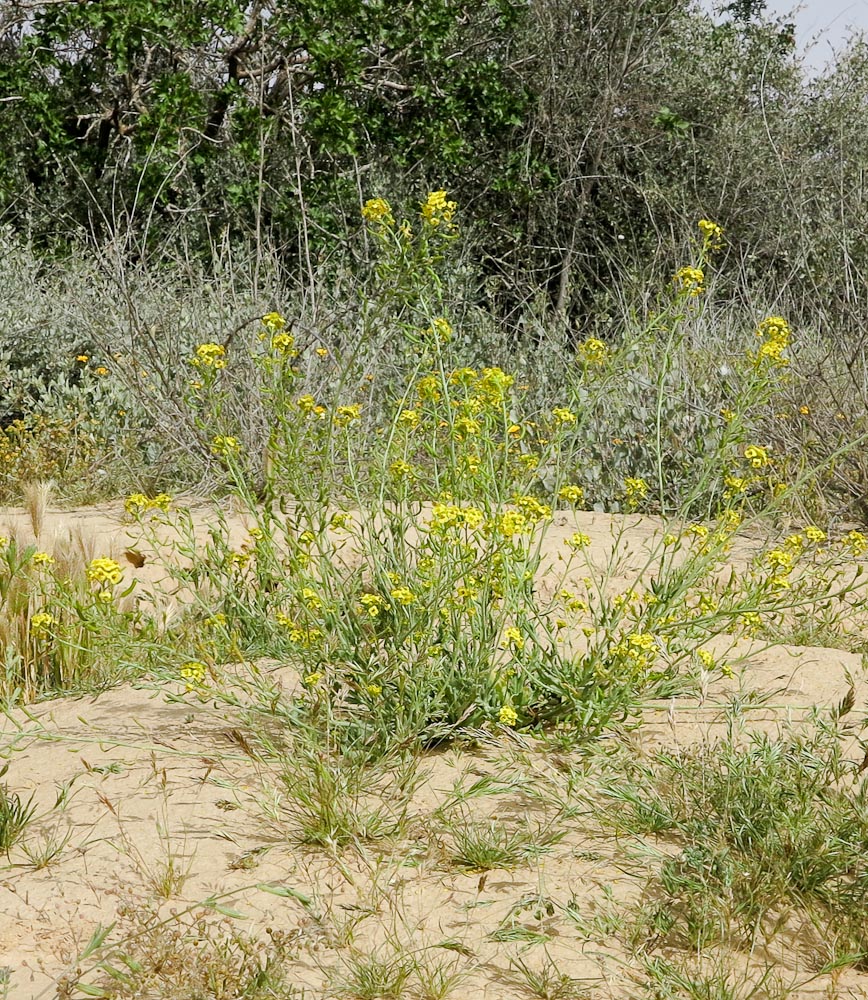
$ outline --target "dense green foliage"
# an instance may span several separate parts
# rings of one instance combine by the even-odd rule
[[[647,263],[670,261],[688,222],[703,214],[724,223],[737,264],[753,285],[812,319],[835,322],[857,312],[867,250],[861,180],[868,155],[862,122],[868,83],[868,55],[857,40],[824,76],[808,81],[795,53],[791,25],[770,20],[762,2],[733,3],[715,19],[688,0],[545,0],[494,0],[469,6],[450,0],[395,5],[376,0],[196,0],[108,0],[104,2],[15,5],[0,15],[0,218],[52,247],[85,234],[100,241],[132,238],[137,253],[178,239],[199,254],[229,234],[278,246],[291,276],[303,260],[309,271],[341,242],[366,196],[448,188],[474,216],[485,272],[506,279],[485,284],[501,315],[515,315],[544,288],[547,304],[586,322],[606,323],[616,287],[648,280]]]

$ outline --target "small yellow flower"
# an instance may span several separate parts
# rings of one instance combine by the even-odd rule
[[[225,368],[227,364],[226,355],[226,348],[222,345],[214,343],[202,343],[196,347],[194,357],[189,361],[193,366],[199,368],[206,368],[221,369]]]
[[[850,530],[841,540],[842,544],[848,547],[853,556],[857,557],[863,555],[868,549],[868,538],[861,532],[857,530]]]
[[[423,333],[436,339],[443,343],[447,343],[451,338],[453,334],[453,330],[449,322],[444,318],[440,317],[433,320],[432,324]]]
[[[805,405],[801,405],[799,408],[799,413],[804,416],[810,415],[810,410],[809,406]]]
[[[579,359],[588,367],[600,367],[606,364],[609,357],[609,350],[606,344],[601,340],[592,337],[587,339],[578,345],[577,351]]]
[[[766,467],[770,465],[772,461],[768,453],[768,448],[755,445],[749,445],[744,450],[744,456],[753,468],[758,469]]]
[[[227,457],[238,452],[240,448],[239,444],[236,438],[232,436],[228,436],[218,435],[213,438],[211,446],[212,453],[218,456]]]
[[[576,423],[577,419],[576,414],[568,408],[562,407],[552,409],[552,418],[557,424],[566,425],[571,425]]]
[[[109,558],[95,558],[89,563],[87,571],[88,579],[101,585],[107,584],[112,585],[119,584],[123,578],[123,574],[120,566],[116,561]]]
[[[322,678],[322,673],[318,671],[314,671],[305,676],[303,682],[306,687],[313,688],[317,686]]]
[[[392,462],[389,467],[390,474],[397,479],[408,479],[412,477],[414,473],[413,466],[404,460],[399,459]]]
[[[421,215],[424,223],[433,229],[441,227],[448,231],[455,229],[453,219],[457,206],[456,202],[447,200],[446,191],[441,190],[430,193],[421,207]]]
[[[518,720],[518,716],[514,708],[509,705],[503,705],[500,709],[498,715],[498,719],[501,724],[505,726],[511,727],[515,726]]]
[[[649,487],[647,483],[644,479],[637,477],[627,477],[624,481],[624,496],[627,508],[632,511],[636,510],[640,503],[646,499]]]
[[[575,550],[580,550],[590,546],[591,540],[588,535],[581,532],[574,532],[566,541],[566,545]]]
[[[357,404],[342,406],[337,407],[334,418],[335,425],[339,427],[344,427],[353,422],[360,419],[361,413],[361,407]]]
[[[276,333],[283,329],[286,325],[286,321],[282,315],[276,312],[270,312],[262,317],[263,326],[271,333]]]
[[[86,364],[89,360],[89,355],[81,354],[76,357],[76,361],[82,364]]]
[[[297,356],[298,352],[295,348],[295,340],[293,335],[285,332],[278,332],[273,335],[271,339],[271,348],[284,357],[293,358]]]
[[[107,368],[103,366],[99,366],[94,369],[94,374],[101,376],[105,376],[109,373]]]
[[[715,662],[713,653],[708,650],[702,649],[697,651],[697,656],[705,669],[711,669],[714,665]]]
[[[297,399],[296,404],[303,413],[308,414],[312,412],[316,405],[315,398],[311,395],[303,395]]]
[[[581,505],[584,501],[584,491],[580,486],[574,485],[567,485],[559,489],[558,498],[574,505]]]
[[[35,566],[50,566],[55,563],[55,559],[47,553],[39,551],[33,554],[32,561]]]
[[[312,588],[306,587],[301,590],[301,600],[311,611],[320,611],[323,607],[323,601]]]
[[[401,425],[412,429],[417,427],[420,421],[420,416],[418,411],[413,409],[403,409],[400,414],[397,422]]]
[[[34,635],[45,635],[56,620],[52,614],[43,612],[32,615],[30,622],[30,632]]]
[[[385,227],[389,227],[394,225],[394,220],[389,203],[385,199],[379,198],[367,200],[361,210],[362,218],[368,223]]]
[[[716,251],[722,248],[723,242],[723,230],[720,225],[710,220],[704,219],[699,219],[698,226],[703,238],[703,249],[706,251]]]
[[[325,348],[321,347],[316,349],[315,350],[315,354],[319,357],[323,359],[327,358],[329,355],[329,351]]]
[[[815,526],[809,525],[804,530],[806,536],[810,542],[817,544],[826,540],[826,534],[822,530]]]
[[[520,630],[516,627],[509,627],[504,630],[504,642],[505,648],[511,648],[519,652],[523,650],[525,645],[525,640]]]
[[[188,661],[180,667],[180,674],[187,682],[187,690],[193,690],[194,687],[202,684],[207,676],[207,666],[200,661]]]
[[[686,294],[691,297],[695,297],[703,293],[704,289],[704,273],[702,269],[689,266],[685,266],[678,270],[674,276],[673,281],[679,291]]]
[[[366,690],[368,694],[375,698],[381,695],[383,690],[381,685],[374,683],[366,685]]]
[[[417,600],[417,598],[410,589],[404,586],[395,588],[390,591],[391,597],[398,603],[403,606],[408,606],[414,604]]]

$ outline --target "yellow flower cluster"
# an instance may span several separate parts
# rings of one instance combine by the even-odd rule
[[[785,319],[779,316],[772,316],[762,321],[757,327],[756,336],[764,340],[757,352],[747,351],[748,358],[757,366],[767,363],[772,366],[782,367],[788,365],[789,361],[782,355],[789,345],[791,331]]]
[[[588,338],[578,345],[577,352],[578,357],[587,367],[601,367],[606,364],[609,358],[609,349],[605,343],[599,339],[592,337]]]
[[[87,575],[88,579],[101,585],[107,584],[112,585],[120,583],[123,577],[122,571],[120,566],[116,561],[109,558],[95,558],[88,564]]]
[[[135,514],[157,509],[168,512],[172,500],[171,496],[165,493],[161,493],[153,497],[149,497],[141,493],[134,493],[126,498],[124,504],[125,511],[129,514]]]
[[[720,250],[723,244],[723,229],[719,224],[707,219],[699,219],[698,226],[703,238],[703,250],[706,252]]]
[[[625,635],[612,649],[612,654],[619,659],[626,662],[634,673],[644,673],[653,665],[657,658],[658,646],[657,638],[652,633],[633,632]]]
[[[52,614],[45,612],[41,612],[33,615],[30,621],[30,632],[36,636],[45,635],[53,624],[55,624],[55,619]]]
[[[514,708],[509,705],[503,705],[500,709],[498,715],[498,720],[502,725],[510,727],[515,726],[518,720],[518,716]]]
[[[282,315],[276,312],[270,312],[262,317],[262,324],[269,333],[274,334],[284,329],[286,325],[286,321]]]
[[[686,266],[679,269],[673,277],[673,281],[678,291],[691,297],[696,297],[704,292],[704,283],[705,277],[702,269],[690,266]]]
[[[272,349],[285,358],[294,358],[299,354],[295,347],[295,340],[293,335],[285,332],[278,332],[273,335],[271,339],[271,345]]]
[[[558,495],[559,499],[563,500],[568,503],[575,505],[581,505],[584,501],[584,491],[580,486],[574,485],[565,485],[559,490]]]
[[[226,355],[226,348],[222,345],[211,343],[202,343],[197,346],[194,357],[190,359],[190,364],[197,368],[204,368],[221,369],[225,368],[227,364]]]
[[[361,407],[357,403],[352,405],[338,406],[335,412],[334,418],[334,424],[339,427],[345,427],[355,421],[360,419],[361,413]]]
[[[55,559],[46,552],[37,551],[33,556],[32,559],[33,564],[37,566],[50,566],[55,563]]]
[[[444,317],[434,318],[432,323],[427,329],[423,331],[423,334],[437,340],[441,343],[447,343],[451,338],[453,334],[453,330],[451,324]]]
[[[624,481],[624,493],[625,505],[629,511],[635,511],[638,507],[647,497],[649,487],[646,481],[639,477],[627,477]]]
[[[535,524],[541,521],[552,519],[552,509],[549,505],[539,502],[535,497],[528,495],[517,495],[512,498],[512,502],[524,516],[529,524]]]
[[[399,604],[403,606],[408,606],[416,603],[417,598],[408,587],[404,586],[395,588],[390,591],[390,596]]]
[[[213,438],[211,446],[211,450],[214,455],[223,457],[227,457],[238,452],[241,447],[235,437],[218,435]]]
[[[770,465],[772,461],[767,448],[755,445],[749,445],[744,450],[744,456],[753,468],[758,469],[764,468]]]
[[[187,683],[187,690],[193,690],[194,687],[203,684],[207,674],[207,666],[200,661],[188,661],[180,667],[180,675]]]
[[[371,618],[377,618],[388,606],[388,602],[380,595],[375,593],[365,592],[359,598],[359,613]]]
[[[456,202],[447,200],[446,191],[442,190],[430,193],[421,207],[421,215],[424,223],[432,228],[441,227],[449,232],[454,229],[453,217],[457,208]]]
[[[568,408],[562,407],[552,409],[552,419],[556,424],[565,425],[571,425],[576,423],[577,419],[576,414]]]
[[[868,549],[868,538],[861,532],[857,530],[851,530],[841,539],[841,543],[848,547],[853,556],[858,557],[864,554]]]
[[[590,545],[591,541],[590,537],[586,534],[581,532],[574,532],[566,541],[567,546],[575,550],[580,550],[586,548]]]
[[[465,526],[471,530],[480,526],[484,519],[483,511],[476,507],[463,507],[451,504],[435,503],[432,508],[432,516],[428,523],[428,531],[434,533],[442,533],[448,530]]]
[[[303,413],[308,416],[313,416],[322,419],[325,415],[327,411],[323,406],[317,404],[313,396],[309,395],[303,395],[296,400],[296,404]]]
[[[395,222],[390,205],[385,199],[379,198],[367,200],[361,210],[361,214],[364,221],[370,224],[386,227],[392,227]]]

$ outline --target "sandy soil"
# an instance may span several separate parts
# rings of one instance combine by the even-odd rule
[[[0,997],[15,1000],[69,995],[62,984],[79,975],[89,984],[108,982],[95,964],[101,956],[81,957],[95,933],[108,927],[107,942],[126,940],[129,956],[143,943],[143,921],[166,918],[164,948],[196,952],[195,939],[233,930],[256,939],[283,939],[292,954],[293,981],[306,997],[327,996],[351,954],[388,954],[397,942],[463,972],[453,997],[508,1000],[529,996],[510,963],[541,968],[549,958],[593,997],[637,997],[642,976],[605,915],[641,895],[651,856],[605,833],[593,813],[576,812],[561,842],[512,870],[465,873],[449,863],[450,840],[433,819],[457,783],[467,786],[482,776],[494,778],[500,793],[468,800],[467,815],[525,827],[544,826],[566,781],[561,763],[524,738],[503,735],[472,750],[432,754],[420,762],[422,779],[413,796],[405,836],[332,852],[297,845],[278,765],[258,755],[245,739],[242,715],[181,691],[126,686],[92,697],[55,699],[0,715],[0,758],[10,765],[4,780],[11,791],[35,796],[40,816],[25,839],[32,856],[15,846],[0,869]],[[772,731],[840,701],[855,678],[856,712],[865,713],[868,689],[859,657],[839,650],[742,643],[737,677],[709,682],[701,696],[648,706],[644,727],[625,739],[636,754],[713,740],[723,733],[725,707],[739,694],[746,730]],[[631,580],[660,524],[656,519],[585,514],[556,523],[548,536],[547,566],[555,566],[564,538],[578,527],[591,536],[590,566],[606,565],[617,532],[630,546],[613,580]],[[125,526],[118,506],[49,515],[39,543],[53,534],[79,530],[94,540],[99,555],[119,557],[142,542]],[[784,933],[763,951],[725,956],[728,966],[748,981],[759,977],[770,960],[788,985],[810,980],[816,971],[809,954]],[[819,977],[793,990],[791,997],[868,997],[868,976],[848,969],[836,982],[837,994],[829,994],[830,976]],[[148,557],[144,567],[128,570],[146,585],[159,579],[160,571]],[[0,523],[27,528],[23,512],[5,511]],[[179,876],[162,899],[168,868]],[[202,532],[210,521],[204,506],[196,515]],[[42,868],[39,853],[50,854],[60,844],[57,856]],[[246,527],[237,519],[232,528],[242,540]]]

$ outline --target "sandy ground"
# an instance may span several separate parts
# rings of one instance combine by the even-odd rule
[[[403,837],[334,851],[299,846],[278,763],[264,759],[246,742],[242,715],[183,691],[126,686],[92,697],[55,699],[0,715],[0,760],[9,764],[4,781],[13,792],[35,796],[40,816],[26,837],[30,857],[17,845],[0,867],[0,997],[13,1000],[72,995],[63,984],[80,975],[85,984],[108,983],[98,952],[82,957],[101,930],[130,957],[143,945],[190,955],[209,934],[237,932],[258,939],[284,940],[292,956],[293,982],[308,998],[328,996],[352,955],[388,955],[398,942],[426,960],[462,974],[452,997],[509,1000],[531,995],[515,974],[516,961],[540,970],[550,960],[592,997],[638,997],[643,976],[607,917],[619,904],[640,899],[653,851],[672,850],[664,843],[646,845],[646,853],[605,833],[593,812],[577,810],[559,843],[511,870],[466,873],[449,863],[451,838],[436,818],[453,789],[486,777],[494,780],[495,794],[467,800],[467,816],[526,829],[546,825],[566,784],[561,765],[529,739],[502,735],[469,750],[431,754],[420,762],[421,779],[411,801]],[[839,650],[742,644],[737,677],[710,682],[700,696],[647,706],[645,726],[625,739],[636,754],[711,741],[724,733],[726,706],[739,695],[745,730],[773,731],[841,701],[854,677],[857,713],[865,714],[868,690],[859,657]],[[817,977],[811,954],[783,933],[763,950],[725,956],[729,967],[750,982],[771,962],[795,997],[868,997],[868,976],[847,969],[830,993],[830,976]],[[630,545],[613,578],[631,580],[660,524],[656,519],[585,514],[552,526],[546,565],[556,566],[564,538],[577,527],[591,535],[590,566],[607,564],[617,532]],[[142,541],[130,535],[117,506],[49,515],[39,541],[72,529],[93,538],[98,554],[118,557]],[[160,579],[160,570],[150,559],[135,573],[144,584]],[[165,940],[142,934],[144,925],[165,919]],[[26,529],[25,514],[6,510],[0,523]],[[196,514],[203,532],[210,519],[205,507]],[[170,870],[178,876],[161,899]],[[247,529],[238,521],[232,528],[242,540]]]

